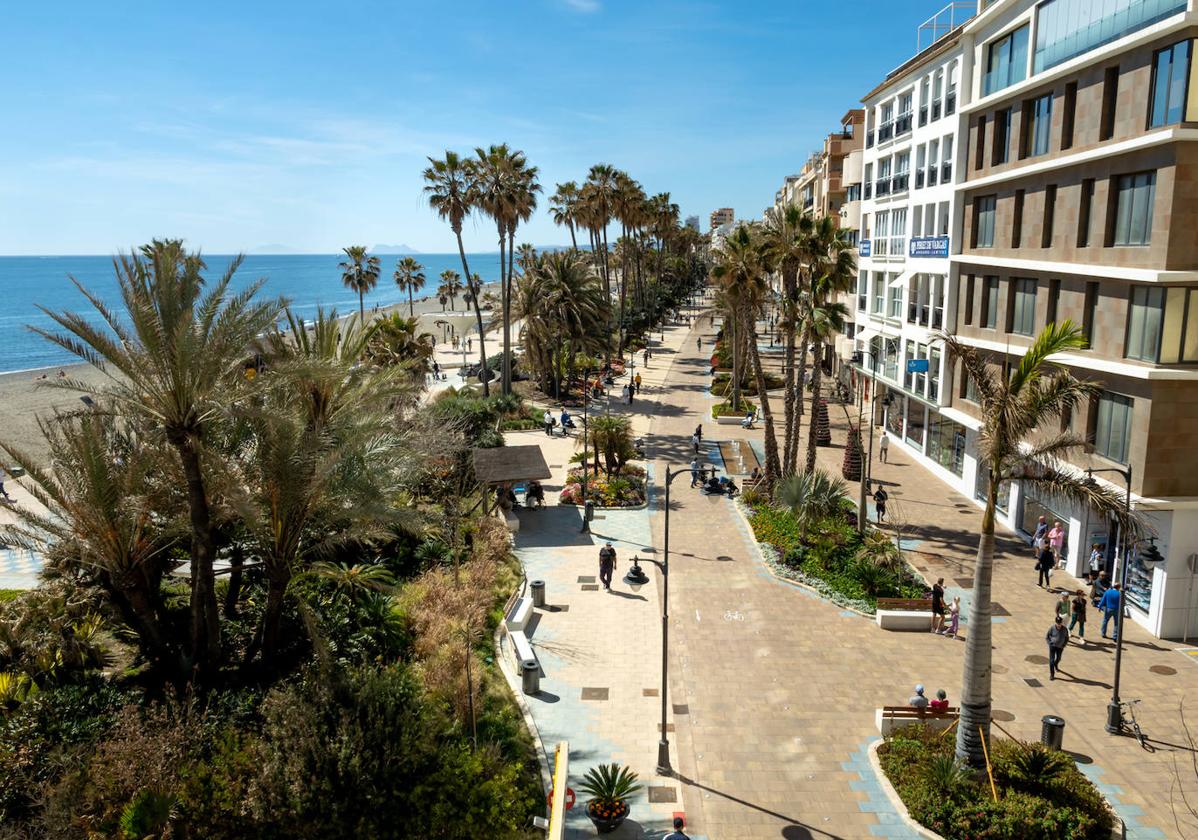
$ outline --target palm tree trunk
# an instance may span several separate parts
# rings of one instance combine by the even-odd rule
[[[776,433],[768,396],[766,392],[766,383],[756,341],[752,341],[750,347],[750,355],[756,382],[764,426],[764,442],[766,457],[764,484],[767,489],[772,487],[779,476],[780,467]]]
[[[360,320],[364,320],[364,290],[359,288],[360,312]]]
[[[813,352],[811,409],[809,420],[805,470],[809,473],[815,470],[816,458],[817,436],[818,432],[817,423],[819,415],[819,407],[822,373],[822,366],[819,359],[822,354],[823,342],[817,340]]]
[[[506,247],[503,223],[498,221],[501,280],[501,303],[503,315],[502,338],[501,387],[501,394],[509,394],[511,386],[510,369],[510,337],[509,328],[510,306],[510,290],[507,282],[506,255]]]
[[[984,513],[974,574],[973,597],[965,650],[959,720],[956,739],[956,756],[970,767],[981,768],[985,766],[983,737],[988,751],[990,742],[992,661],[991,590],[995,543],[995,513],[998,485],[996,479],[997,471],[993,471],[989,481],[987,503]]]
[[[410,318],[415,316],[414,315],[413,290],[409,286],[408,292],[409,296],[409,300]]]
[[[733,402],[732,407],[734,412],[739,412],[741,399],[741,388],[740,347],[735,326],[735,317],[728,319],[726,326],[725,339],[726,346],[731,348],[733,359],[731,375]]]
[[[194,439],[185,432],[173,436],[172,442],[180,456],[188,492],[191,533],[191,593],[190,604],[191,622],[190,633],[193,666],[202,677],[215,667],[220,657],[220,628],[213,567],[214,552],[214,535],[211,522],[211,514],[198,451]]]
[[[568,222],[568,226],[570,233],[572,242],[572,246],[573,250],[577,251],[577,241],[576,237],[575,228],[573,222]]]
[[[481,288],[475,288],[468,265],[461,234],[461,227],[459,223],[453,228],[457,241],[461,261],[466,282],[473,290],[473,306],[475,311],[479,340],[480,366],[484,396],[489,396],[489,383],[486,373],[485,331],[481,311]]]
[[[278,652],[282,613],[286,592],[289,582],[289,575],[284,572],[277,570],[272,572],[269,579],[266,604],[264,610],[262,630],[262,650],[264,659],[270,663]]]
[[[508,255],[507,280],[508,289],[507,302],[504,314],[504,339],[506,351],[506,358],[508,367],[506,393],[511,393],[512,387],[512,378],[511,341],[510,331],[511,327],[510,318],[510,304],[511,300],[514,274],[515,232],[515,225],[510,225],[508,231]]]
[[[234,543],[231,553],[230,563],[231,569],[223,607],[224,614],[227,619],[237,618],[237,604],[239,599],[243,576],[244,556],[244,550],[240,544]]]

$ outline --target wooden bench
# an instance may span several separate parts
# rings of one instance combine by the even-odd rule
[[[886,706],[875,711],[875,723],[881,735],[886,738],[895,731],[913,723],[918,723],[939,731],[949,728],[959,717],[959,707],[949,707],[946,711],[938,712],[927,709],[909,706]]]
[[[520,597],[513,605],[506,618],[506,623],[510,631],[524,631],[533,613],[533,603],[531,598],[525,597]]]
[[[930,631],[932,618],[931,613],[932,599],[908,599],[878,598],[875,619],[878,626],[884,629],[906,631]]]

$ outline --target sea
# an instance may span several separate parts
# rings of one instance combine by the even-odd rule
[[[0,256],[0,374],[76,363],[80,359],[28,330],[30,326],[53,330],[56,324],[39,306],[54,312],[73,311],[98,322],[94,308],[71,281],[71,277],[114,309],[120,311],[121,303],[112,256]],[[312,318],[319,306],[349,315],[358,308],[357,295],[344,287],[338,265],[344,257],[338,254],[280,255],[246,255],[231,284],[237,290],[260,279],[266,280],[260,294],[285,298],[299,317]],[[379,255],[382,264],[378,286],[364,299],[367,309],[406,302],[408,297],[398,289],[392,278],[399,255]],[[423,266],[426,277],[425,288],[415,297],[432,296],[440,282],[438,275],[447,268],[461,273],[460,255],[456,254],[413,254]],[[499,283],[499,253],[467,254],[471,271],[480,275],[485,285]],[[232,255],[203,255],[213,281],[227,271]]]

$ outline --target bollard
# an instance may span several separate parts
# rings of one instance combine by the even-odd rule
[[[533,580],[530,584],[530,588],[534,607],[543,608],[545,605],[545,594],[546,582],[543,580]]]
[[[539,693],[539,666],[536,659],[527,659],[522,661],[521,665],[522,675],[522,687],[523,693],[530,695],[534,695]]]
[[[1064,719],[1053,715],[1047,715],[1042,718],[1042,723],[1041,742],[1048,747],[1058,751],[1062,749],[1063,739],[1063,735],[1065,727],[1065,723]]]

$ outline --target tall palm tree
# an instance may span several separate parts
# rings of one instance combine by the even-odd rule
[[[53,384],[111,401],[115,407],[161,431],[178,456],[187,489],[191,538],[191,662],[201,678],[207,677],[220,658],[220,628],[213,569],[215,550],[212,503],[202,459],[215,423],[237,397],[248,351],[256,337],[274,324],[284,304],[282,300],[255,301],[262,280],[233,296],[228,288],[243,258],[236,257],[215,284],[206,283],[203,273],[207,267],[198,253],[186,253],[181,240],[154,241],[135,254],[118,256],[114,263],[126,314],[117,313],[72,278],[100,316],[102,327],[75,313],[45,312],[64,332],[56,333],[33,327],[34,331],[107,374],[107,383],[91,384],[68,377]]]
[[[749,225],[741,224],[726,240],[723,248],[715,252],[716,263],[712,273],[729,300],[735,323],[752,365],[764,424],[766,459],[764,481],[765,487],[771,487],[780,474],[780,467],[776,433],[759,352],[755,324],[768,293],[768,285],[765,281],[761,250]],[[738,371],[733,371],[734,380],[738,377]]]
[[[343,249],[346,259],[338,265],[342,272],[342,279],[345,286],[359,295],[360,316],[364,318],[364,294],[375,289],[380,275],[380,259],[376,256],[368,255],[366,246],[350,246]]]
[[[451,312],[453,310],[453,304],[456,299],[463,291],[463,287],[460,274],[452,269],[445,269],[440,275],[442,282],[437,291],[438,295],[443,297],[449,300]]]
[[[1083,332],[1070,321],[1047,326],[1008,376],[988,365],[981,351],[941,332],[950,358],[959,359],[964,373],[977,389],[982,425],[978,440],[978,464],[987,470],[986,498],[973,581],[973,604],[966,641],[956,754],[975,769],[985,766],[983,739],[988,742],[991,718],[992,603],[991,598],[995,545],[995,514],[1000,486],[1015,480],[1028,487],[1085,505],[1101,515],[1113,517],[1133,535],[1143,532],[1138,515],[1129,520],[1125,517],[1123,495],[1087,479],[1062,461],[1085,445],[1085,439],[1069,432],[1038,436],[1037,429],[1051,425],[1097,394],[1101,386],[1076,379],[1070,371],[1051,362],[1050,357],[1087,347]]]
[[[469,278],[470,288],[470,298],[474,309],[479,339],[480,371],[484,396],[489,396],[489,377],[486,372],[485,331],[481,311],[481,284],[473,281],[476,276],[470,272],[462,238],[463,221],[472,209],[472,196],[474,192],[473,175],[470,167],[457,153],[446,150],[444,159],[429,158],[430,166],[425,169],[423,175],[425,182],[424,192],[431,206],[440,217],[448,221],[456,238],[464,277]]]
[[[426,277],[423,271],[423,266],[411,256],[406,256],[397,261],[397,265],[394,275],[394,279],[401,292],[406,292],[409,298],[409,316],[414,317],[413,293],[420,290],[425,285]]]
[[[577,249],[576,227],[577,219],[576,215],[579,196],[579,191],[577,183],[573,181],[556,184],[556,189],[550,200],[550,213],[555,224],[567,226],[570,232],[573,249]]]
[[[542,190],[538,180],[538,167],[529,166],[522,152],[517,152],[512,162],[509,211],[507,222],[508,246],[508,266],[507,273],[508,295],[507,299],[508,307],[505,314],[504,335],[510,351],[511,300],[514,280],[515,236],[519,224],[530,220],[537,206],[536,194]],[[511,362],[507,368],[507,393],[511,392]]]
[[[601,163],[590,167],[586,186],[589,190],[589,205],[588,210],[590,221],[594,228],[596,249],[599,253],[599,263],[607,295],[611,297],[611,285],[607,228],[612,217],[618,170],[611,165]],[[608,339],[608,355],[610,360],[610,329]]]

